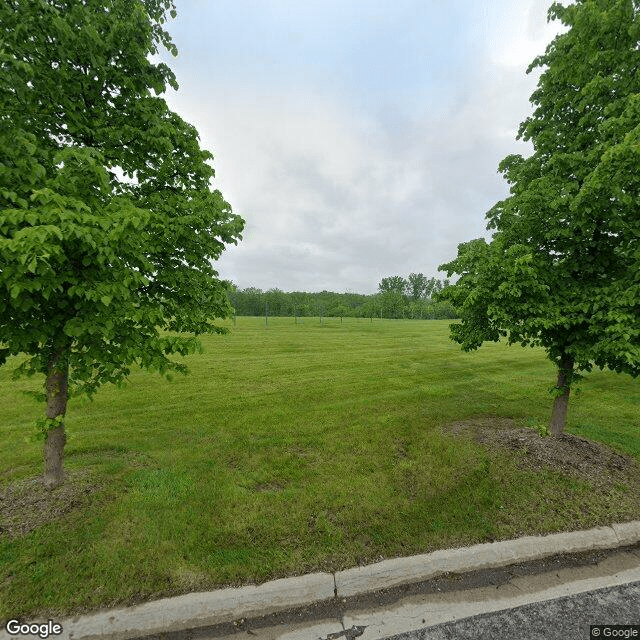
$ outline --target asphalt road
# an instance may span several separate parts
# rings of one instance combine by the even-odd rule
[[[391,636],[387,640],[547,640],[588,640],[592,638],[640,638],[640,581],[630,584],[602,589],[533,604],[526,605],[500,612],[483,614],[454,622],[449,622]],[[635,636],[633,629],[622,630],[602,629],[591,636],[590,625],[635,625]]]

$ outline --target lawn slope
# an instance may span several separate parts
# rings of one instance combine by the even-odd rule
[[[0,448],[4,454],[0,462],[0,617],[62,615],[167,595],[258,581],[317,570],[334,570],[378,559],[521,535],[582,528],[640,517],[638,412],[640,405],[638,380],[596,371],[583,382],[581,394],[570,399],[568,432],[612,446],[622,462],[594,474],[611,480],[590,482],[588,471],[577,475],[570,465],[524,464],[532,457],[524,445],[501,446],[502,438],[481,437],[466,425],[513,432],[546,424],[551,408],[554,370],[542,351],[491,343],[468,355],[448,340],[448,322],[306,318],[299,325],[289,318],[238,318],[229,335],[204,337],[205,353],[187,359],[192,374],[171,381],[136,371],[125,389],[104,387],[93,400],[71,399],[67,416],[69,436],[66,461],[70,483],[52,496],[45,495],[34,478],[41,472],[41,444],[24,442],[41,408],[21,391],[38,389],[39,380],[11,381],[9,366],[0,370]]]

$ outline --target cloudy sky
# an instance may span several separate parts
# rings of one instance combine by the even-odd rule
[[[181,89],[166,96],[170,107],[198,129],[203,147],[214,153],[215,185],[246,222],[243,241],[227,250],[217,265],[220,275],[241,287],[278,288],[285,290],[375,292],[381,277],[419,272],[438,277],[437,266],[455,257],[457,244],[481,236],[489,237],[483,214],[509,191],[496,166],[507,153],[530,153],[529,145],[514,141],[518,125],[531,111],[529,100],[539,74],[524,74],[527,66],[557,34],[561,25],[545,21],[550,0],[241,0],[175,0],[179,16],[167,25],[180,54],[167,60],[177,77]]]

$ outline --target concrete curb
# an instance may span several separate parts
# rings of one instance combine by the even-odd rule
[[[539,536],[529,536],[518,539],[439,551],[416,556],[388,560],[331,574],[317,573],[272,581],[260,585],[189,594],[150,602],[128,608],[114,609],[60,621],[64,632],[56,637],[72,640],[88,640],[96,638],[119,640],[228,622],[244,618],[261,616],[330,599],[364,594],[394,586],[424,581],[449,572],[461,573],[477,570],[494,568],[556,555],[622,547],[640,542],[640,520],[587,530]],[[3,629],[0,633],[0,640],[16,638]]]
[[[538,536],[529,536],[518,539],[492,543],[479,544],[469,547],[437,551],[427,554],[384,561],[373,565],[349,569],[335,574],[337,592],[339,596],[347,597],[408,583],[424,581],[443,573],[461,573],[482,569],[494,568],[520,562],[530,561],[558,554],[613,548],[633,543],[640,540],[640,520],[622,525],[614,525],[618,531],[612,527],[600,527],[589,530]]]
[[[71,640],[109,637],[113,640],[119,640],[139,636],[211,625],[292,608],[335,597],[335,584],[333,576],[327,573],[315,573],[302,576],[271,581],[257,586],[252,585],[238,588],[230,588],[209,592],[195,593],[163,599],[124,609],[111,610],[89,616],[83,616],[61,624]]]

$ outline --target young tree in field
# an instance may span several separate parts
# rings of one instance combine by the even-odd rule
[[[169,109],[161,96],[168,84],[177,89],[175,77],[165,64],[150,61],[161,45],[175,55],[176,50],[162,24],[175,12],[172,0],[107,0],[88,2],[73,0],[3,0],[0,8],[0,365],[11,355],[27,354],[16,373],[45,375],[46,418],[41,424],[45,439],[45,485],[55,487],[63,481],[64,418],[70,389],[93,394],[102,383],[123,381],[134,365],[164,373],[187,370],[169,356],[189,354],[198,348],[197,334],[221,331],[214,319],[229,315],[226,287],[212,266],[227,244],[238,241],[244,223],[211,185],[211,154],[200,149],[197,131]]]
[[[560,19],[570,30],[556,37],[544,54],[534,60],[528,71],[540,66],[545,69],[531,98],[535,111],[520,127],[518,137],[533,142],[534,153],[526,159],[517,154],[506,157],[498,167],[511,186],[509,197],[495,205],[487,214],[489,228],[495,230],[491,243],[477,239],[459,246],[457,259],[439,267],[450,275],[459,273],[460,279],[441,294],[461,310],[462,323],[452,326],[452,338],[466,350],[476,349],[485,341],[507,337],[509,343],[543,347],[558,369],[555,400],[550,421],[551,434],[563,433],[571,385],[581,373],[597,367],[637,376],[640,371],[640,7],[638,0],[578,0],[568,7],[555,2],[549,10],[549,19]]]

